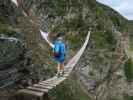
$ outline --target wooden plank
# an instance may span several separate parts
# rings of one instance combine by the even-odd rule
[[[47,82],[43,81],[38,83],[39,84],[45,83],[48,84],[55,84],[52,82]]]
[[[37,84],[51,84],[56,85],[56,82],[58,81],[54,82],[50,83],[52,82],[47,82],[43,81],[45,82],[41,82]]]
[[[39,83],[39,85],[50,86],[54,87],[58,85],[59,82],[53,83],[49,83],[41,82],[43,83]]]
[[[72,72],[66,72],[64,75],[64,77],[70,76],[68,75]]]
[[[48,90],[54,88],[51,86],[45,86],[37,84],[35,85],[34,86],[34,87],[46,89]]]
[[[43,81],[41,82],[49,83],[53,83],[58,81],[60,79],[54,79],[56,80],[48,81]]]
[[[44,93],[42,92],[34,91],[26,89],[22,89],[18,91],[17,95],[20,94],[28,94],[40,97],[44,95]]]
[[[60,77],[58,81],[58,82],[66,79],[66,77],[62,76],[64,77]]]
[[[64,76],[64,77],[68,77],[70,73],[68,74],[67,72]]]
[[[42,83],[53,84],[58,81],[56,80],[52,81],[43,81],[38,83],[38,84]]]
[[[50,86],[45,86],[44,89],[48,90],[54,88]],[[37,86],[33,86],[31,87],[35,87]],[[38,88],[39,88],[39,87],[38,86]]]
[[[59,84],[67,78],[65,77],[61,77],[61,79],[56,82],[57,86]]]
[[[69,73],[71,73],[73,71],[71,70],[67,71],[64,71],[64,74]]]
[[[55,76],[51,78],[44,81],[52,81],[58,78]]]
[[[49,84],[43,83],[39,83],[39,85],[48,86],[56,87],[55,86],[57,85],[55,84]]]
[[[64,70],[64,73],[71,72],[73,70],[71,69],[67,70]]]
[[[56,78],[58,77],[54,78],[54,80],[49,80],[38,82],[41,83],[54,83],[58,81],[59,79],[60,81],[60,78]]]
[[[41,81],[42,82],[52,82],[58,80],[55,78],[50,80],[49,78],[49,80]],[[40,82],[39,81],[39,83],[40,83]]]
[[[59,84],[64,80],[67,78],[64,77],[59,78],[58,80],[55,80],[57,81],[52,83],[50,82],[41,82],[38,84],[44,85],[42,84],[46,84],[55,85],[55,86]]]
[[[30,86],[32,87],[27,87],[27,89],[40,92],[48,92],[48,90],[47,89],[43,89],[38,87],[36,87]]]
[[[58,80],[57,79],[54,83],[53,81],[54,84],[58,84],[64,80],[65,79],[67,78],[64,77],[59,77]],[[45,83],[45,82],[44,81],[44,83]]]

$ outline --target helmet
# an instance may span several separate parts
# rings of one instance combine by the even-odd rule
[[[62,37],[66,34],[63,32],[61,32],[57,34],[57,39],[58,37]]]

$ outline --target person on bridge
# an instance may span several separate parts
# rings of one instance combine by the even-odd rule
[[[66,52],[66,46],[63,40],[63,37],[65,33],[58,33],[57,36],[57,38],[54,43],[53,52],[55,60],[58,64],[57,69],[57,76],[62,76],[64,72],[64,64]]]

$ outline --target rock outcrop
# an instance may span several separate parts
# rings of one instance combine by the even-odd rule
[[[0,85],[1,89],[3,87],[9,86],[8,85],[13,83],[17,81],[18,79],[19,81],[21,76],[22,78],[22,73],[19,71],[22,71],[24,68],[25,56],[24,58],[25,54],[25,49],[23,44],[21,40],[17,38],[13,37],[8,37],[3,35],[3,36],[0,37],[0,56],[1,54],[0,59]]]

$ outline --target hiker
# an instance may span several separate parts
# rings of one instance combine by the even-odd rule
[[[59,76],[62,76],[64,72],[64,63],[66,51],[65,42],[64,44],[63,37],[64,33],[58,33],[56,41],[54,43],[53,51],[55,60],[58,64],[57,69],[57,74],[55,75]]]
[[[58,63],[57,70],[57,74],[55,75],[60,76],[62,76],[64,72],[64,63],[66,52],[66,46],[64,42],[63,41],[63,35],[64,37],[65,33],[58,33],[56,37],[56,39],[54,43],[51,43],[48,38],[49,33],[47,32],[43,32],[41,29],[40,31],[41,35],[43,38],[53,50],[54,60]]]

